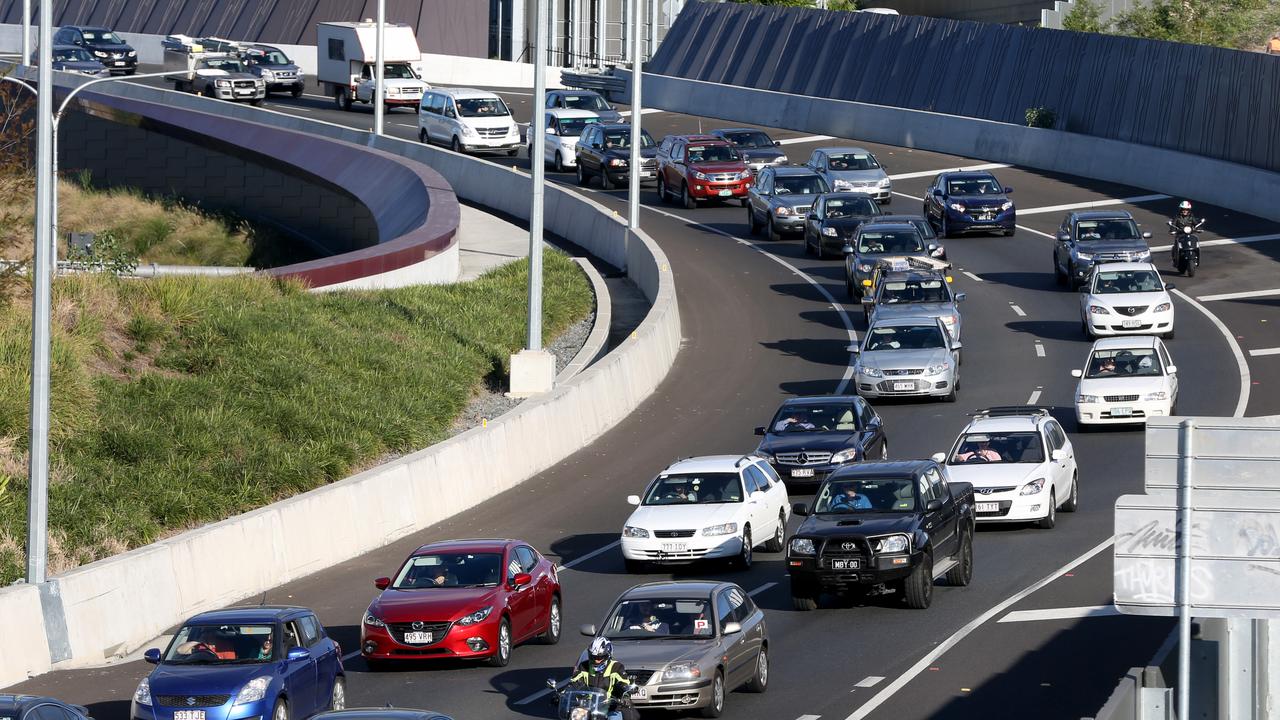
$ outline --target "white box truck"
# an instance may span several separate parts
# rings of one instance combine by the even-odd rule
[[[317,78],[324,93],[333,98],[340,109],[349,110],[354,102],[373,103],[375,94],[374,71],[376,59],[377,24],[370,20],[359,22],[321,22],[317,24]],[[421,62],[422,55],[412,28],[408,25],[387,23],[384,32],[384,95],[387,108],[406,107],[417,111],[424,90],[430,87],[419,75],[414,66]]]

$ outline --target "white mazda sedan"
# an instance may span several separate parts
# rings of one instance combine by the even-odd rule
[[[1174,309],[1168,289],[1174,287],[1164,283],[1154,265],[1150,263],[1125,262],[1096,265],[1081,291],[1080,308],[1082,330],[1091,337],[1123,335],[1159,335],[1167,339],[1174,336]]]
[[[787,488],[768,462],[756,456],[719,455],[690,458],[678,461],[660,473],[640,495],[628,496],[627,502],[638,506],[625,523],[621,538],[621,548],[629,573],[643,572],[650,564],[687,564],[701,560],[723,559],[744,569],[750,567],[755,546],[778,553],[784,548],[786,525],[790,510]]]
[[[1099,424],[1144,423],[1150,417],[1169,416],[1175,413],[1178,389],[1177,369],[1163,342],[1158,338],[1147,336],[1100,338],[1093,345],[1084,368],[1071,370],[1073,377],[1079,378],[1076,395],[1077,420],[1082,427]]]

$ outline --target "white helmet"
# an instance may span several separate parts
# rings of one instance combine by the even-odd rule
[[[1192,208],[1191,202],[1184,200],[1179,204],[1179,209],[1183,211],[1190,211]]]
[[[591,644],[588,653],[589,657],[597,663],[612,659],[613,647],[611,641],[604,637],[596,637]]]

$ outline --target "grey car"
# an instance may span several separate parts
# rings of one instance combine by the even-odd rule
[[[52,51],[52,66],[54,70],[79,74],[94,77],[108,77],[110,73],[106,66],[95,58],[90,51],[76,45],[54,45]]]
[[[1059,284],[1068,285],[1073,289],[1087,282],[1094,265],[1112,262],[1150,262],[1151,254],[1146,239],[1151,237],[1151,232],[1142,232],[1128,211],[1077,211],[1066,214],[1057,234],[1053,257],[1055,276]]]
[[[710,134],[723,139],[734,145],[747,163],[750,170],[754,173],[758,173],[766,167],[772,165],[783,165],[789,162],[787,155],[780,149],[780,143],[771,139],[765,132],[750,128],[727,128],[712,130]]]
[[[267,92],[289,92],[295,99],[304,93],[305,81],[300,67],[295,63],[280,49],[269,45],[254,44],[243,47],[241,54],[249,72],[265,80]]]
[[[568,109],[585,110],[595,113],[602,123],[618,123],[623,121],[622,115],[614,108],[598,92],[587,90],[553,90],[547,92],[545,108],[550,109]]]
[[[871,281],[877,263],[881,258],[896,257],[929,257],[937,248],[936,244],[927,243],[920,231],[914,224],[905,222],[891,223],[879,222],[877,217],[875,221],[863,223],[848,244],[842,248],[845,254],[846,284],[851,297],[861,297],[867,283]]]
[[[867,194],[882,204],[889,204],[891,200],[892,184],[886,170],[870,151],[857,147],[830,147],[815,149],[806,164],[824,177],[835,192],[858,192]]]
[[[761,171],[748,191],[747,202],[748,224],[753,235],[765,229],[771,241],[780,240],[782,234],[798,234],[804,232],[806,218],[817,199],[830,190],[822,177],[807,167],[767,167]]]
[[[952,337],[961,340],[962,318],[957,304],[966,299],[966,294],[954,292],[951,285],[951,276],[944,272],[913,269],[884,273],[872,295],[863,296],[862,302],[868,326],[879,320],[906,317],[935,317],[941,319]]]
[[[585,636],[603,636],[612,641],[615,659],[620,662],[639,688],[631,697],[632,706],[639,710],[660,709],[702,710],[704,716],[717,717],[723,712],[726,695],[741,686],[752,692],[765,692],[769,679],[769,638],[764,613],[737,583],[696,581],[670,581],[639,584],[620,595],[601,626],[585,625],[580,629]]]
[[[890,213],[876,218],[877,222],[904,222],[913,224],[919,229],[926,244],[936,246],[930,253],[931,257],[943,260],[947,259],[945,241],[939,237],[930,222],[924,217],[920,215],[895,214]]]
[[[962,344],[951,337],[941,318],[909,316],[876,320],[869,328],[860,347],[855,350],[858,355],[854,368],[857,394],[867,398],[900,397],[935,397],[954,403],[959,385],[959,354]]]

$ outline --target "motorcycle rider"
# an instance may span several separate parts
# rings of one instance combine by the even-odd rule
[[[603,690],[612,701],[608,720],[638,720],[638,713],[628,705],[622,703],[623,697],[632,682],[624,675],[625,669],[620,662],[613,660],[613,644],[605,637],[596,637],[588,650],[588,657],[578,664],[569,682],[570,686],[581,689],[594,688]]]
[[[1179,205],[1179,211],[1170,221],[1171,226],[1170,234],[1176,236],[1182,233],[1184,227],[1189,226],[1194,229],[1204,221],[1192,213],[1192,204],[1184,199]],[[1171,249],[1171,256],[1174,267],[1178,267],[1179,245],[1175,240]]]

